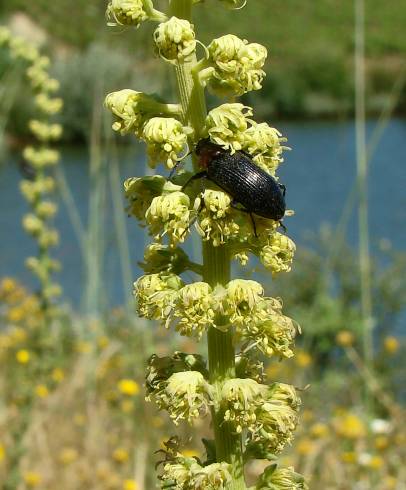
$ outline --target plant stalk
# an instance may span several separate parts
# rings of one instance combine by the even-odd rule
[[[355,0],[355,92],[356,124],[356,153],[359,196],[358,218],[359,234],[359,252],[361,299],[361,308],[363,327],[364,349],[364,357],[366,365],[371,369],[373,357],[373,333],[371,280],[371,273],[368,220],[368,189],[367,185],[368,173],[368,159],[366,141],[365,88],[365,0]]]
[[[196,64],[196,56],[190,60],[176,65],[175,69],[177,82],[183,113],[184,124],[190,125],[194,129],[195,138],[198,138],[202,130],[207,112],[203,88],[194,76],[193,69]],[[213,411],[213,427],[214,431],[217,462],[226,462],[230,464],[232,480],[227,489],[231,490],[246,490],[243,471],[242,439],[225,420],[221,409],[217,407]],[[232,331],[222,332],[215,328],[211,327],[208,332],[208,356],[210,380],[216,391],[219,399],[222,386],[225,380],[235,377],[235,353],[232,338]],[[230,261],[229,252],[226,246],[215,247],[209,242],[203,242],[203,280],[213,287],[217,285],[226,285],[230,278]],[[172,0],[170,6],[170,15],[192,21],[192,0]]]

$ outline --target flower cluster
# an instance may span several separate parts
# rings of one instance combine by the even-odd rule
[[[256,123],[252,108],[238,102],[224,103],[205,112],[204,88],[217,95],[236,97],[261,88],[267,52],[265,47],[230,34],[215,39],[204,49],[205,57],[198,62],[196,55],[197,40],[194,27],[188,19],[179,18],[187,2],[173,2],[168,17],[163,14],[153,34],[154,53],[174,67],[178,82],[182,105],[168,104],[146,94],[128,88],[106,96],[105,104],[114,116],[113,129],[123,134],[132,134],[145,142],[149,165],[154,169],[160,162],[172,171],[170,180],[160,175],[129,178],[124,185],[129,213],[148,229],[153,241],[146,249],[142,266],[145,274],[133,284],[139,315],[150,320],[157,320],[166,328],[172,327],[183,336],[199,339],[208,333],[210,375],[198,356],[177,353],[171,357],[151,357],[147,373],[147,400],[154,399],[160,409],[166,409],[175,425],[184,420],[190,423],[209,413],[216,414],[212,422],[219,425],[217,432],[224,431],[244,439],[245,455],[240,461],[258,458],[273,459],[293,438],[300,402],[294,387],[279,383],[265,384],[262,367],[255,357],[264,355],[281,359],[292,357],[294,340],[299,327],[292,319],[282,313],[282,300],[266,296],[263,286],[254,280],[231,279],[225,262],[234,257],[246,266],[249,252],[256,255],[265,268],[276,274],[290,271],[295,250],[293,241],[278,230],[281,222],[257,216],[238,206],[238,195],[230,195],[210,182],[200,186],[196,178],[206,176],[207,161],[197,145],[202,139],[230,156],[240,152],[274,179],[282,194],[285,187],[278,183],[277,170],[283,159],[286,138],[276,129],[266,123]],[[227,464],[229,458],[219,459],[209,454],[204,466],[199,459],[184,457],[178,450],[167,451],[162,477],[162,487],[179,489],[224,488],[231,482],[241,481],[243,472]],[[144,20],[153,20],[151,0],[111,0],[106,15],[117,24],[138,26]],[[269,468],[260,479],[257,489],[305,488],[304,480],[289,469]],[[203,264],[193,262],[181,247],[194,231],[203,240]],[[178,165],[189,153],[195,153],[193,173]],[[230,345],[227,361],[220,359],[223,355],[220,338],[226,338]],[[222,0],[225,5],[237,8],[243,6],[244,1]],[[200,275],[196,281],[187,283],[187,270]],[[230,350],[240,343],[243,350],[237,355]],[[220,374],[222,362],[229,362],[228,367]],[[216,267],[210,260],[217,254]]]
[[[49,256],[49,249],[57,245],[59,240],[58,233],[52,226],[51,222],[57,211],[57,205],[51,201],[49,196],[56,186],[53,177],[47,175],[47,170],[59,162],[59,152],[49,146],[51,142],[58,140],[62,134],[62,127],[51,119],[61,111],[63,103],[61,98],[53,96],[59,87],[58,81],[50,77],[48,71],[50,63],[49,58],[40,55],[37,49],[23,39],[12,36],[7,29],[2,28],[0,32],[0,45],[7,45],[12,57],[24,61],[28,66],[25,73],[34,94],[38,117],[29,121],[29,129],[38,142],[36,145],[28,145],[23,152],[25,163],[23,169],[27,177],[21,183],[21,191],[31,207],[31,211],[23,217],[23,226],[26,231],[37,240],[39,251],[38,257],[29,257],[26,262],[27,266],[39,280],[41,286],[40,290],[44,309],[48,307],[53,298],[60,295],[62,288],[51,279],[52,273],[60,269],[60,264]]]
[[[212,41],[207,48],[208,52],[208,59],[201,63],[200,79],[203,83],[207,83],[211,91],[220,96],[225,95],[238,96],[250,91],[260,89],[265,73],[262,69],[267,56],[267,51],[265,47],[256,43],[249,43],[232,34],[228,34]]]

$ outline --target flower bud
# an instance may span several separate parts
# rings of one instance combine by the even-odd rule
[[[203,81],[207,80],[209,84],[209,88],[215,93],[221,96],[225,96],[230,95],[239,96],[249,91],[260,89],[265,73],[262,69],[266,59],[267,51],[265,47],[255,43],[249,44],[247,40],[242,40],[235,35],[229,34],[213,40],[208,47],[209,58],[208,64],[212,66],[214,70],[206,69],[201,73]]]
[[[31,120],[29,123],[29,127],[31,131],[38,140],[45,142],[52,140],[56,140],[59,139],[62,133],[62,126],[59,124],[50,124],[37,120]]]
[[[173,274],[148,274],[140,277],[134,284],[134,294],[137,299],[137,308],[140,316],[150,319],[159,319],[165,322],[165,326],[168,326],[170,319],[170,315],[177,292],[183,285],[182,280],[177,276]]]
[[[138,27],[144,21],[148,19],[148,16],[144,9],[142,0],[111,0],[107,6],[106,15],[109,22],[108,25],[112,26],[117,25],[131,25]]]
[[[193,458],[177,457],[173,462],[165,464],[163,474],[160,478],[162,481],[161,488],[165,488],[202,490],[225,490],[229,485],[232,480],[230,472],[230,465],[224,462],[211,464],[206,466],[202,466]]]
[[[280,163],[283,162],[282,154],[284,149],[290,149],[280,144],[287,141],[277,129],[271,127],[266,123],[254,123],[244,132],[244,138],[243,149],[249,153],[253,157],[253,161],[262,168],[267,171],[272,175],[274,175]]]
[[[158,162],[164,162],[168,169],[172,169],[178,161],[178,156],[185,148],[187,141],[187,135],[180,121],[174,118],[152,117],[145,125],[142,132],[142,138],[147,144],[147,151],[149,159],[149,164],[153,169]]]
[[[28,233],[34,236],[37,236],[42,232],[44,225],[43,221],[36,216],[36,215],[29,213],[23,217],[23,227],[27,232]]]
[[[210,138],[212,142],[228,150],[232,153],[243,148],[244,140],[244,134],[251,120],[247,118],[252,115],[252,109],[239,103],[231,103],[221,105],[211,110],[206,118],[204,131]]]
[[[190,423],[195,419],[207,413],[208,409],[210,386],[199,371],[186,371],[172,374],[168,379],[154,394],[154,396],[159,408],[167,410],[176,425],[181,420],[186,420]]]
[[[158,54],[167,61],[176,62],[180,62],[187,61],[195,51],[196,47],[195,33],[194,32],[193,26],[189,21],[175,17],[171,17],[168,21],[161,23],[155,31],[154,34],[155,47]]]
[[[39,202],[35,209],[37,216],[43,220],[46,220],[51,218],[54,217],[57,211],[57,205],[54,203],[50,201],[43,201]]]
[[[226,287],[226,303],[224,307],[225,312],[229,317],[230,323],[239,325],[253,318],[253,313],[257,306],[262,301],[263,287],[258,282],[250,280],[236,279],[229,282]]]
[[[209,326],[214,325],[214,319],[215,315],[213,298],[211,294],[211,288],[206,282],[196,282],[191,284],[187,285],[180,289],[176,298],[174,309],[174,317],[178,319],[177,329],[182,335],[191,336],[193,335],[200,339],[203,333]]]
[[[221,404],[225,409],[224,416],[224,420],[234,423],[236,433],[241,433],[243,429],[248,427],[255,423],[256,419],[255,413],[264,395],[268,389],[266,385],[262,385],[251,379],[243,379],[234,378],[225,381],[221,391]]]
[[[145,215],[148,208],[149,208],[154,197],[160,196],[163,190],[166,180],[163,176],[155,175],[154,176],[134,177],[127,179],[124,183],[125,197],[129,202],[129,206],[127,207],[127,211],[141,221],[145,220]]]
[[[164,271],[170,272],[176,274],[180,274],[188,269],[189,260],[187,254],[179,247],[174,248],[158,243],[152,243],[147,246],[144,255],[144,262],[140,264],[145,273],[158,273]]]
[[[54,230],[44,227],[42,231],[38,237],[38,243],[40,247],[47,248],[55,246],[57,246],[59,242],[59,233],[55,230]]]
[[[38,149],[31,146],[27,146],[23,152],[23,156],[34,168],[39,169],[49,166],[57,165],[59,158],[59,152],[45,147]]]
[[[303,476],[295,472],[292,467],[286,468],[278,468],[276,464],[268,466],[260,477],[255,489],[256,490],[308,490],[308,486]]]
[[[288,272],[291,270],[291,266],[296,247],[293,241],[285,235],[278,232],[272,234],[268,244],[261,248],[259,257],[263,265],[267,268],[271,269],[273,274],[276,274],[280,272]]]
[[[145,218],[150,229],[150,233],[155,235],[155,239],[161,240],[164,235],[168,235],[169,239],[171,245],[175,245],[179,242],[183,242],[187,235],[190,223],[189,197],[182,192],[176,191],[164,195],[153,198],[150,206],[146,212]]]
[[[50,115],[54,115],[61,111],[63,104],[63,100],[60,98],[50,98],[46,93],[41,93],[36,96],[35,101],[37,108],[45,114]]]
[[[248,321],[239,327],[239,331],[243,338],[250,340],[254,343],[259,351],[268,356],[275,355],[288,358],[293,357],[292,345],[298,328],[292,319],[283,315],[279,309],[280,305],[277,301],[267,297],[259,306],[252,321]]]
[[[268,398],[264,400],[256,411],[256,423],[249,427],[250,435],[250,440],[258,442],[274,453],[280,453],[286,444],[290,443],[293,438],[293,434],[298,421],[297,409],[298,405],[297,397],[291,399],[285,396],[274,397],[272,386],[268,393]]]
[[[222,191],[218,191],[210,189],[205,189],[202,196],[204,207],[199,211],[198,220],[196,224],[196,229],[201,237],[206,241],[211,240],[214,246],[218,246],[224,244],[229,240],[238,237],[240,229],[239,225],[235,220],[235,212],[231,206],[231,199],[229,195]],[[200,207],[200,197],[195,202],[195,209]]]

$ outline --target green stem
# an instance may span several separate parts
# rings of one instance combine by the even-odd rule
[[[361,308],[363,325],[364,347],[364,357],[368,368],[372,369],[373,351],[373,329],[372,314],[371,271],[369,245],[368,212],[367,180],[368,176],[368,159],[366,142],[365,105],[365,9],[364,0],[355,0],[355,83],[356,129],[356,147],[357,173],[359,189],[359,205],[358,212],[359,234],[359,250],[361,297]]]
[[[184,124],[190,125],[194,131],[195,141],[199,138],[207,112],[203,89],[192,71],[196,64],[195,55],[190,61],[177,64],[175,69],[180,98],[182,104]],[[246,490],[243,469],[242,438],[234,432],[233,426],[224,421],[224,414],[220,408],[214,408],[213,413],[213,427],[214,431],[217,461],[230,463],[232,480],[227,489],[232,490]],[[225,380],[235,377],[235,353],[232,338],[232,331],[222,332],[215,328],[210,328],[208,334],[208,354],[210,381],[217,393],[219,399],[222,386]],[[230,279],[230,258],[227,246],[215,247],[209,242],[203,242],[203,280],[207,282],[213,287],[217,285],[225,285]],[[170,4],[170,14],[191,21],[192,0],[172,0]]]

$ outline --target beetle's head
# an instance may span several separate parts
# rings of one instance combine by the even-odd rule
[[[199,140],[195,148],[195,152],[197,155],[201,155],[202,153],[213,145],[213,143],[211,143],[210,138],[205,138],[200,140]]]

